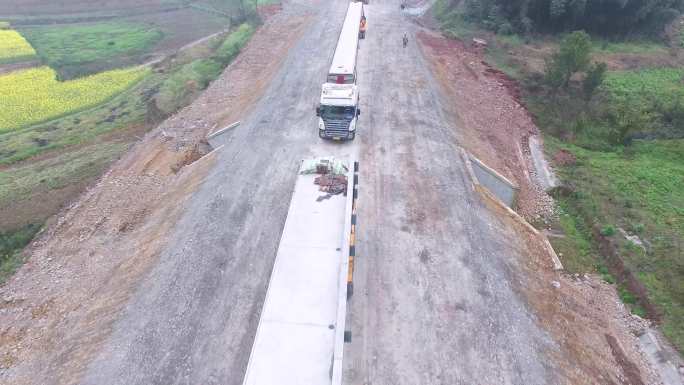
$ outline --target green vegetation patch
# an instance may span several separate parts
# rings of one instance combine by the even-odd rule
[[[39,230],[40,226],[33,224],[29,224],[15,231],[9,232],[0,232],[0,284],[4,283],[22,263],[23,259],[21,252],[24,247],[28,244]]]
[[[71,78],[122,66],[136,62],[138,56],[148,52],[164,35],[159,29],[142,24],[124,23],[96,23],[88,24],[54,25],[25,28],[21,31],[36,50],[42,61],[57,71],[64,78]]]
[[[108,163],[115,158],[126,148],[126,144],[118,143],[104,143],[84,147],[77,150],[61,154],[0,172],[0,206],[13,202],[21,201],[31,194],[39,191],[59,189],[80,182],[86,178],[97,176]]]
[[[621,53],[626,54],[658,54],[667,53],[668,49],[665,45],[658,41],[644,40],[611,41],[608,40],[594,38],[592,43],[594,52],[617,54]]]
[[[684,96],[684,88],[681,83],[684,78],[684,69],[680,68],[662,68],[658,69],[646,69],[635,71],[631,71],[609,72],[601,88],[610,94],[615,102],[625,102],[646,104],[656,100],[662,103],[672,102],[675,100]]]
[[[222,67],[220,63],[214,60],[208,59],[199,59],[185,65],[163,82],[160,88],[159,93],[156,99],[158,107],[166,113],[172,113],[189,102],[214,79],[221,73]]]
[[[242,48],[248,41],[254,33],[255,29],[252,25],[245,23],[238,27],[235,31],[231,33],[219,47],[215,53],[214,57],[225,65],[226,65],[232,61],[239,53]]]
[[[211,58],[198,59],[186,64],[162,83],[156,100],[159,108],[166,113],[172,113],[198,95],[200,91],[206,88],[212,80],[219,76],[223,69],[236,57],[255,31],[253,26],[245,23],[241,25],[226,38],[216,49]]]
[[[581,218],[588,226],[598,225],[605,234],[615,236],[620,246],[620,254],[626,265],[635,274],[648,290],[649,299],[663,312],[663,331],[679,349],[684,348],[684,255],[682,244],[684,237],[684,154],[684,140],[635,141],[630,147],[618,147],[613,151],[593,151],[549,138],[546,142],[550,149],[557,150],[562,148],[578,157],[575,165],[560,168],[561,177],[573,184],[575,192],[565,200],[560,200],[562,209],[565,205],[576,218]],[[615,230],[619,227],[640,237],[645,245],[639,246],[624,238]],[[586,248],[582,246],[577,252],[578,265],[587,264],[583,257]],[[623,288],[621,295],[625,300],[630,298]],[[568,235],[571,240],[577,237],[571,230]],[[568,220],[561,215],[561,223]],[[632,309],[638,313],[644,309]],[[582,229],[585,225],[573,226]],[[581,241],[573,244],[583,245]]]
[[[564,237],[549,237],[550,241],[554,249],[563,256],[561,257],[564,268],[568,271],[574,273],[584,273],[593,271],[596,264],[596,253],[591,242],[591,232],[586,226],[583,220],[579,219],[570,202],[566,199],[561,198],[557,200],[559,211],[559,224],[564,233]]]

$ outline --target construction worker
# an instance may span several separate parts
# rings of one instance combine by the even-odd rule
[[[362,15],[360,23],[359,38],[363,39],[365,38],[366,26],[366,17]]]

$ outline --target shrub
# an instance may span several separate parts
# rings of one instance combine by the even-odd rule
[[[554,88],[562,87],[567,88],[572,75],[579,71],[583,71],[589,67],[591,56],[591,41],[589,35],[582,31],[575,31],[562,40],[559,50],[552,55],[551,61],[547,61],[546,72],[547,82]]]
[[[613,236],[615,233],[615,228],[611,225],[605,225],[600,231],[601,235],[606,236]]]
[[[254,32],[254,27],[249,24],[243,23],[235,31],[231,33],[216,51],[214,56],[216,60],[220,62],[224,65],[228,64],[235,58]]]
[[[221,72],[223,65],[215,60],[207,59],[199,59],[187,64],[182,67],[163,82],[160,88],[157,100],[159,108],[167,113],[173,112],[190,101],[198,92],[206,88]]]
[[[584,95],[586,100],[590,100],[595,91],[603,82],[605,78],[607,67],[606,63],[594,63],[587,71],[586,76],[583,82],[582,87]]]

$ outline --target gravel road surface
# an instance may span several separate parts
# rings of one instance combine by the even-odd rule
[[[361,168],[356,273],[354,279],[355,293],[350,305],[352,340],[345,352],[346,384],[545,384],[555,382],[549,368],[544,367],[544,351],[554,348],[550,339],[538,328],[513,286],[517,279],[514,266],[518,258],[511,244],[513,235],[500,224],[472,193],[456,143],[454,130],[458,128],[446,112],[445,101],[415,41],[413,26],[401,15],[398,5],[375,0],[368,9],[369,28],[360,58],[360,84],[365,97],[365,127],[371,127],[361,133]],[[409,33],[409,45],[403,50],[400,41],[404,31]]]
[[[444,101],[413,38],[413,29],[400,13],[398,2],[373,1],[368,8],[369,29],[360,49],[359,79],[363,109],[358,137],[354,143],[330,143],[319,140],[314,111],[348,1],[336,0],[315,4],[317,15],[252,113],[235,129],[223,137],[225,144],[209,177],[192,198],[188,210],[176,226],[172,242],[133,296],[84,377],[84,384],[241,384],[297,172],[297,161],[311,155],[359,156],[361,161],[361,193],[359,205],[358,258],[351,312],[353,339],[346,349],[346,383],[353,384],[540,384],[553,382],[543,353],[554,346],[537,326],[513,288],[515,255],[508,245],[512,238],[470,191],[452,130],[456,129],[445,112]],[[288,3],[283,12],[301,13],[311,5]],[[401,48],[401,35],[405,30],[411,34],[408,48]]]

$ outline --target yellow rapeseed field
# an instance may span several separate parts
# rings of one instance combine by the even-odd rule
[[[13,61],[21,59],[27,59],[33,57],[36,53],[32,47],[17,31],[0,29],[0,63]]]
[[[137,67],[108,71],[86,77],[63,82],[58,82],[54,71],[46,66],[12,72],[0,76],[0,129],[0,133],[9,131],[58,117],[92,107],[105,101],[128,88],[150,71],[144,67]]]

